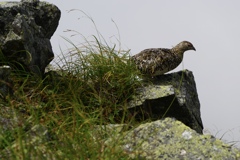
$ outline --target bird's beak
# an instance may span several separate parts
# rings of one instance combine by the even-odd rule
[[[192,46],[192,50],[196,51],[197,50],[193,47]]]

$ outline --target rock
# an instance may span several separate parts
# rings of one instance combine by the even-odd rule
[[[31,159],[55,159],[57,158],[53,158],[54,154],[46,147],[52,139],[52,135],[49,131],[47,127],[43,126],[44,125],[37,124],[37,125],[30,127],[28,131],[22,135],[21,139],[22,141],[21,145],[19,145],[19,140],[16,140],[12,142],[11,146],[8,147],[1,151],[0,158],[1,159],[15,159],[15,155],[11,153],[11,150],[19,150],[24,147],[25,148],[33,148],[40,154],[28,154],[28,156],[31,156],[27,158]],[[25,127],[23,131],[25,131],[27,127]],[[42,157],[41,158],[38,156],[42,155]]]
[[[10,64],[14,64],[14,68],[17,66],[18,69],[23,68],[27,71],[32,72],[38,75],[42,76],[44,72],[46,66],[50,63],[54,56],[51,45],[50,40],[51,37],[57,28],[61,13],[59,9],[54,5],[50,4],[46,2],[40,2],[37,0],[23,0],[20,2],[0,2],[0,48],[3,54],[8,60]]]
[[[191,71],[186,70],[178,72],[159,76],[155,78],[149,83],[145,84],[147,85],[139,89],[137,95],[132,101],[130,101],[128,110],[134,115],[136,115],[136,119],[143,120],[150,119],[155,120],[167,117],[173,117],[182,122],[199,133],[202,133],[203,127],[200,110],[200,103],[198,97],[196,86],[193,75]]]
[[[9,66],[3,65],[5,66],[0,66],[0,98],[6,99],[5,98],[7,97],[5,96],[12,95],[13,93],[12,82],[9,78],[9,76],[11,72],[11,67]]]
[[[131,130],[124,133],[119,133],[118,136],[115,135],[108,139],[105,143],[107,147],[111,148],[111,145],[115,146],[118,145],[133,159],[149,159],[153,160],[158,159],[169,159],[173,160],[182,159],[200,159],[198,160],[209,159],[234,160],[240,158],[240,151],[230,145],[226,144],[210,135],[202,135],[197,133],[179,121],[172,118],[166,118],[163,120],[159,120],[149,123],[142,124],[134,129]],[[114,139],[116,143],[112,143]]]
[[[35,4],[35,5],[39,3],[41,1],[37,0],[21,0],[21,2],[31,4],[29,5],[34,4]]]

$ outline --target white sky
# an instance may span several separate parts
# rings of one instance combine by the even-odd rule
[[[198,91],[199,98],[201,105],[201,113],[204,126],[207,129],[214,135],[221,136],[229,141],[240,141],[240,84],[239,86],[240,78],[240,54],[238,48],[240,45],[240,0],[234,0],[229,1],[223,0],[203,0],[199,1],[187,0],[160,0],[156,1],[136,0],[76,0],[45,0],[58,6],[62,13],[61,19],[57,30],[51,40],[55,55],[60,55],[59,45],[65,51],[67,43],[61,36],[69,38],[77,44],[81,42],[80,36],[77,38],[71,38],[69,33],[63,32],[69,29],[76,30],[87,37],[96,34],[93,24],[81,11],[75,11],[68,13],[69,10],[74,9],[81,10],[91,16],[96,24],[98,29],[108,42],[114,41],[114,36],[118,37],[118,32],[112,20],[114,21],[119,29],[122,47],[124,49],[131,49],[131,54],[135,54],[146,48],[170,48],[181,41],[186,40],[190,41],[196,47],[196,52],[192,51],[185,52],[184,63],[173,71],[178,71],[184,68],[193,71]]]

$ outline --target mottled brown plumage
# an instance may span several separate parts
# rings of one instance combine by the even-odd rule
[[[138,69],[144,74],[153,77],[159,75],[161,75],[174,69],[182,62],[184,52],[190,50],[195,50],[194,46],[189,42],[187,41],[183,41],[171,49],[159,48],[154,48],[146,49],[135,55],[130,58],[136,63]]]

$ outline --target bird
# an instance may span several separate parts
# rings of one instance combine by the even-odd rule
[[[190,42],[186,41],[182,41],[171,49],[163,48],[152,48],[146,49],[135,55],[131,57],[136,66],[140,71],[142,74],[148,77],[154,77],[160,75],[162,75],[174,69],[182,62],[184,53],[185,51],[192,50],[196,51],[195,47]]]

